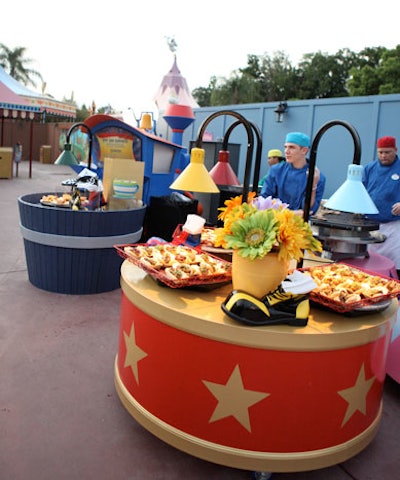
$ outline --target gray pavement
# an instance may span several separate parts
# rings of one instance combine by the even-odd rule
[[[38,289],[29,282],[22,239],[19,227],[18,197],[23,194],[59,191],[61,180],[75,175],[70,168],[32,162],[32,178],[29,178],[29,162],[23,162],[19,167],[18,178],[0,180],[0,366],[0,480],[97,480],[159,479],[228,480],[251,479],[250,472],[213,464],[185,454],[164,443],[143,429],[124,409],[114,389],[113,368],[118,345],[120,290],[91,295],[69,295],[52,293]],[[400,478],[400,385],[387,377],[384,390],[382,420],[376,437],[364,451],[344,463],[320,470],[309,472],[274,474],[275,480],[392,480]]]

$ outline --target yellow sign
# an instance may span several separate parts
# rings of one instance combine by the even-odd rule
[[[110,134],[108,135],[104,135],[98,136],[98,140],[100,148],[100,153],[99,157],[103,162],[105,158],[118,158],[135,159],[133,152],[133,140],[132,136]]]

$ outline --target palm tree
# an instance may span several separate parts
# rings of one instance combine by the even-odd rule
[[[25,85],[31,85],[36,87],[36,83],[33,79],[34,76],[43,82],[42,75],[37,71],[27,66],[29,64],[34,60],[24,57],[26,51],[26,47],[17,47],[12,50],[0,42],[0,64],[11,77]]]

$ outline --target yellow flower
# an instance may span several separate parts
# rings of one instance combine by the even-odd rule
[[[218,209],[222,212],[218,215],[218,219],[223,221],[230,220],[230,216],[231,217],[243,218],[242,213],[243,215],[243,206],[248,204],[242,203],[242,195],[235,197],[227,200],[223,203],[227,206]],[[248,197],[250,205],[256,196],[256,192],[249,192]]]
[[[276,217],[278,221],[279,229],[278,237],[277,239],[280,246],[279,253],[279,257],[282,259],[294,259],[298,262],[303,256],[304,250],[308,249],[316,251],[322,251],[322,245],[314,238],[310,227],[299,215],[294,213],[292,210],[285,209],[276,211]]]
[[[257,199],[253,191],[248,203],[241,203],[242,197],[236,197],[225,202],[226,207],[221,208],[219,219],[223,220],[225,226],[216,229],[216,238],[215,245],[236,250],[242,257],[261,258],[272,250],[277,251],[280,259],[286,261],[293,259],[299,261],[304,255],[304,250],[322,251],[322,245],[313,235],[309,224],[293,211],[286,209],[287,205],[277,200],[269,199]]]

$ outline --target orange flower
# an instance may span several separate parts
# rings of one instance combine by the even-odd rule
[[[218,219],[224,222],[224,226],[215,230],[215,246],[218,247],[226,248],[226,242],[224,238],[226,234],[231,234],[231,226],[239,220],[244,218],[250,211],[256,210],[251,204],[253,200],[256,196],[256,192],[249,192],[248,195],[249,203],[242,203],[242,195],[224,201],[225,206],[218,209],[222,212],[218,215]]]
[[[224,203],[227,206],[218,208],[222,212],[218,215],[218,219],[223,221],[232,214],[232,211],[237,207],[241,207],[242,203],[242,195],[226,200]],[[248,203],[251,204],[253,200],[256,196],[256,192],[249,192],[248,195]],[[238,218],[242,218],[239,214]]]
[[[322,249],[321,243],[313,237],[312,231],[308,223],[304,222],[301,216],[297,215],[294,211],[287,209],[282,210],[277,210],[275,213],[279,226],[277,238],[280,247],[279,252],[279,258],[294,259],[298,261],[303,257],[303,251],[307,249],[311,249],[315,251],[321,251]]]
[[[242,195],[225,201],[225,207],[220,208],[219,220],[224,221],[224,226],[215,230],[216,237],[214,246],[230,249],[235,249],[244,257],[258,258],[273,250],[279,252],[279,259],[286,261],[292,259],[299,261],[303,256],[305,250],[322,251],[322,245],[313,235],[309,224],[293,211],[288,209],[279,199],[268,198],[264,199],[257,198],[255,192],[249,192],[249,203],[242,203]]]

